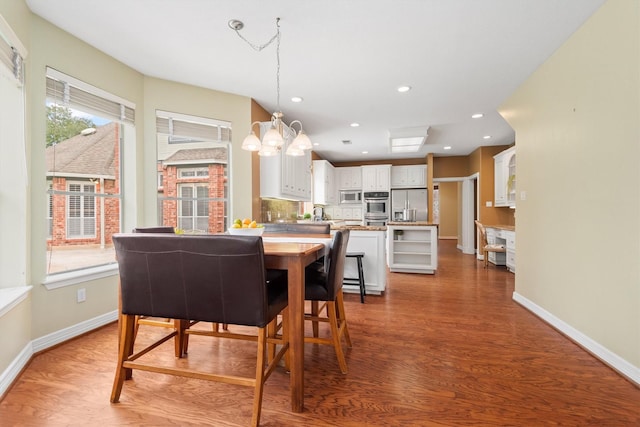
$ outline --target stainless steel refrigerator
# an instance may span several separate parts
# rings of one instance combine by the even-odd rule
[[[402,216],[402,211],[405,209],[416,209],[416,221],[427,221],[428,205],[426,189],[396,189],[391,190],[392,218],[391,220],[401,220]]]

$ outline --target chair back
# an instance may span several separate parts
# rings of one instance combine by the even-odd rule
[[[175,230],[174,227],[168,226],[154,226],[150,227],[138,227],[134,228],[132,232],[135,233],[168,233],[175,234]]]
[[[327,272],[326,273],[327,281],[326,285],[329,300],[335,300],[335,299],[343,284],[344,270],[347,248],[350,232],[347,228],[343,230],[336,230],[332,240],[330,249]]]
[[[299,234],[330,234],[330,224],[326,223],[319,224],[313,223],[264,223],[265,232],[270,233]]]
[[[263,239],[259,236],[202,235],[168,235],[141,233],[128,234],[116,234],[113,238],[119,268],[122,304],[122,314],[128,314],[265,327],[277,311],[277,307],[269,307],[269,303],[265,279]],[[282,307],[286,306],[286,295]]]
[[[481,247],[484,247],[488,245],[485,228],[482,223],[481,224],[478,220],[474,220],[475,223],[481,235]]]

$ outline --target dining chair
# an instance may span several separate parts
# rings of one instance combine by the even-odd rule
[[[489,259],[488,255],[490,252],[499,253],[505,253],[506,251],[504,245],[494,244],[489,244],[487,240],[486,231],[484,225],[477,220],[474,220],[475,223],[481,235],[481,241],[479,245],[483,255],[484,268],[487,268]]]
[[[269,336],[267,327],[281,312],[286,322],[288,297],[286,281],[266,283],[263,245],[261,236],[192,235],[176,238],[168,235],[131,233],[114,235],[113,239],[119,268],[121,304],[121,321],[119,331],[118,361],[110,401],[116,404],[119,400],[125,379],[131,378],[132,369],[254,387],[254,393],[251,426],[259,425],[264,384],[288,349],[287,333],[279,337]],[[159,350],[161,344],[175,337],[182,341],[189,332],[190,320],[251,326],[258,328],[255,377],[251,377],[214,373],[200,369],[196,366],[157,359],[139,358],[143,355]],[[179,328],[134,353],[136,316],[166,317],[180,320]],[[268,343],[281,346],[273,361],[265,362]],[[170,393],[171,388],[163,388],[156,393]],[[188,396],[174,396],[176,400]]]
[[[137,335],[140,325],[143,325],[176,329],[178,326],[177,320],[168,318],[154,318],[146,316],[137,316],[135,320],[135,334]],[[175,229],[171,226],[152,226],[148,227],[135,227],[132,231],[134,233],[171,234],[175,234]],[[178,347],[179,343],[177,339],[175,342],[176,347],[175,352],[176,357],[179,357],[180,353],[184,351]]]
[[[348,370],[341,342],[343,337],[348,347],[352,346],[347,325],[342,291],[345,259],[350,230],[335,230],[329,253],[328,267],[326,270],[309,267],[305,269],[305,300],[311,301],[312,308],[311,313],[305,315],[305,320],[312,321],[313,336],[305,336],[305,343],[312,343],[332,345],[335,350],[341,372],[346,374]],[[321,321],[329,324],[331,334],[330,338],[319,337],[318,325]],[[326,314],[322,315],[323,310]],[[319,303],[323,305],[318,307]]]

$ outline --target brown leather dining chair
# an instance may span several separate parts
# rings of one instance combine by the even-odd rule
[[[305,315],[305,320],[311,321],[313,325],[313,336],[305,336],[305,343],[312,343],[332,345],[335,350],[341,372],[346,374],[348,370],[341,342],[343,337],[348,347],[352,346],[347,325],[342,290],[346,252],[350,231],[346,230],[336,230],[331,243],[327,270],[307,267],[305,271],[305,300],[311,301],[312,307],[311,313]],[[318,322],[330,323],[331,338],[318,337]],[[326,316],[321,314],[326,308]],[[318,308],[318,303],[324,304]]]
[[[178,320],[167,318],[154,318],[146,316],[137,316],[135,323],[135,334],[137,334],[140,325],[144,325],[177,329],[179,326]],[[171,234],[175,234],[175,230],[174,227],[168,226],[152,226],[148,227],[136,227],[133,229],[133,233],[150,233]],[[176,345],[175,352],[176,357],[179,357],[183,349],[178,348],[179,343],[176,338],[175,347]]]
[[[479,246],[483,254],[484,268],[487,268],[489,259],[488,255],[490,252],[501,253],[506,253],[505,245],[489,244],[487,240],[486,231],[484,225],[477,220],[474,220],[475,223],[481,235],[481,240]]]
[[[286,322],[288,297],[286,281],[266,283],[263,245],[261,236],[198,235],[180,236],[132,233],[114,235],[113,239],[120,273],[121,317],[119,336],[118,361],[110,401],[114,403],[119,401],[125,380],[130,378],[133,369],[254,387],[252,426],[259,425],[264,383],[288,350],[287,333],[279,337],[269,336],[267,327],[280,313]],[[255,377],[211,373],[192,365],[141,359],[142,355],[158,351],[163,343],[175,337],[181,342],[189,332],[190,320],[258,327]],[[179,328],[134,353],[136,316],[145,316],[181,319]],[[273,360],[266,362],[267,344],[279,345],[280,349]],[[164,388],[157,393],[169,393],[171,388]],[[177,400],[189,396],[174,396]],[[215,411],[215,404],[209,408]]]

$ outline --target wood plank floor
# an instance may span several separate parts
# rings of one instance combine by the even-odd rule
[[[354,347],[347,352],[349,374],[341,374],[331,346],[306,345],[305,410],[302,414],[290,413],[287,373],[278,368],[266,383],[261,426],[640,426],[640,390],[511,300],[515,277],[501,268],[482,269],[482,263],[455,250],[454,241],[440,241],[440,268],[436,275],[389,274],[388,290],[384,296],[368,296],[365,304],[360,304],[358,294],[346,295],[346,311]],[[250,422],[252,390],[248,388],[135,371],[133,380],[125,383],[119,405],[109,403],[116,358],[116,328],[115,323],[36,356],[0,404],[0,426],[244,426]],[[188,357],[183,363],[216,369],[218,355],[229,361],[229,355],[249,361],[248,372],[252,372],[253,344],[193,336]],[[143,327],[140,337],[143,341],[159,334],[159,328]],[[172,362],[173,347],[170,342],[159,357]]]

